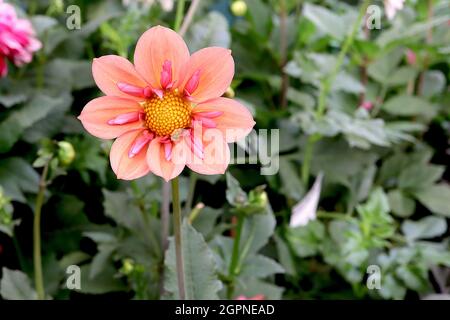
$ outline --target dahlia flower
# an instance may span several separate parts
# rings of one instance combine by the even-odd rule
[[[41,48],[41,42],[35,38],[35,33],[31,23],[27,20],[18,18],[15,10],[13,6],[0,0],[0,77],[6,77],[8,70],[6,59],[8,59],[18,66],[31,62],[33,53]]]
[[[204,48],[191,55],[184,41],[176,32],[164,27],[156,26],[146,31],[137,42],[134,57],[134,65],[124,58],[113,55],[109,55],[94,59],[92,67],[94,80],[98,86],[106,95],[92,100],[84,107],[79,118],[87,131],[97,137],[104,139],[115,139],[110,154],[111,167],[119,179],[130,180],[139,178],[150,172],[162,177],[167,181],[177,177],[186,166],[201,174],[223,174],[229,164],[230,152],[227,143],[234,142],[246,136],[252,129],[255,123],[249,110],[235,100],[221,97],[231,83],[234,73],[234,63],[230,50],[218,47]]]

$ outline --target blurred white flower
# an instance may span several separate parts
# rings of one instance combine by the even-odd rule
[[[307,225],[310,220],[315,220],[316,218],[318,204],[320,196],[323,174],[319,173],[312,187],[302,200],[293,207],[290,221],[289,226],[294,228],[299,226],[303,226]]]
[[[174,5],[174,0],[122,0],[123,5],[127,7],[133,7],[140,8],[146,10],[150,8],[155,2],[158,2],[161,6],[164,11],[168,12],[172,10]]]
[[[405,0],[384,0],[384,2],[385,12],[388,19],[391,20],[395,17],[396,13],[403,8]]]

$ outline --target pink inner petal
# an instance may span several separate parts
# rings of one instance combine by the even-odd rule
[[[139,112],[131,112],[129,113],[121,114],[114,118],[109,120],[107,123],[110,125],[121,125],[130,123],[134,122],[139,121],[141,117],[141,113]]]
[[[195,71],[195,72],[191,77],[186,84],[184,89],[184,93],[189,96],[193,94],[197,88],[199,84],[200,75],[200,71],[199,69]]]
[[[129,159],[134,157],[154,138],[154,134],[149,132],[150,131],[144,130],[141,135],[135,140],[130,149],[128,155]]]

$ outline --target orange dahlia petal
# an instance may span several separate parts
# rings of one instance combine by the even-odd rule
[[[126,93],[119,89],[119,84],[128,84],[139,88],[143,88],[147,86],[147,84],[134,68],[133,64],[126,59],[122,57],[114,55],[107,55],[99,58],[95,58],[92,65],[92,71],[94,79],[97,85],[106,95],[122,97],[137,100],[142,100],[142,99]]]
[[[167,161],[165,144],[161,142],[161,138],[159,137],[154,139],[153,139],[149,146],[147,154],[147,162],[150,169],[153,173],[163,178],[168,181],[178,176],[183,170],[185,166],[185,162],[179,158],[175,157],[177,148],[176,144],[174,148],[171,152],[170,160]]]
[[[111,166],[118,179],[129,180],[140,178],[150,172],[150,169],[146,160],[147,152],[147,148],[142,148],[139,153],[132,157],[129,156],[129,152],[135,142],[141,135],[145,129],[141,129],[128,132],[122,135],[115,140],[110,151],[110,158]]]
[[[218,174],[224,174],[230,162],[230,151],[228,146],[221,131],[216,129],[202,129],[201,146],[202,151],[200,157],[198,152],[196,152],[196,148],[199,148],[192,142],[188,141],[189,137],[185,137],[184,142],[191,151],[186,164],[190,169],[198,173],[207,175]]]
[[[137,43],[134,56],[134,63],[137,70],[148,83],[154,88],[162,89],[161,80],[161,75],[163,75],[164,84],[167,85],[166,83],[169,70],[164,69],[163,66],[170,66],[171,70],[170,81],[178,82],[181,70],[189,59],[189,51],[182,37],[173,30],[160,26],[156,26],[146,31],[140,38]]]
[[[221,98],[213,99],[203,103],[198,104],[193,110],[193,116],[197,115],[201,117],[202,113],[209,114],[216,112],[221,112],[221,114],[211,120],[216,123],[216,129],[220,130],[224,135],[228,143],[234,142],[238,141],[248,135],[254,126],[255,122],[252,115],[248,109],[240,103],[232,99],[219,97]]]
[[[80,119],[84,127],[90,134],[103,139],[113,139],[129,131],[143,127],[143,122],[140,118],[133,122],[130,118],[122,124],[116,125],[107,124],[113,120],[119,118],[124,115],[137,114],[143,111],[142,107],[135,101],[123,98],[108,96],[103,96],[90,101],[83,109],[78,119]]]
[[[209,47],[195,52],[190,58],[183,72],[183,80],[178,88],[183,89],[188,89],[187,91],[194,101],[200,102],[219,97],[225,92],[230,85],[234,74],[234,61],[231,55],[231,50],[219,47]],[[198,76],[198,85],[192,85],[193,81]]]

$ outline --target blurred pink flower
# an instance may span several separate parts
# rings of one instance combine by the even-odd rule
[[[252,297],[247,297],[243,295],[241,295],[235,298],[235,300],[265,300],[265,296],[262,294],[258,294]]]
[[[384,2],[385,12],[388,19],[391,20],[395,17],[396,13],[403,8],[405,0],[384,0]]]
[[[415,65],[417,61],[417,56],[414,51],[410,50],[412,49],[407,49],[406,54],[406,59],[408,64],[411,65]]]
[[[373,103],[370,101],[363,101],[361,105],[359,107],[364,109],[367,110],[371,110],[373,107]]]
[[[31,62],[33,53],[41,48],[41,42],[35,38],[35,32],[29,20],[18,18],[15,10],[13,6],[0,0],[0,77],[5,77],[8,73],[6,59],[8,59],[18,66]]]

